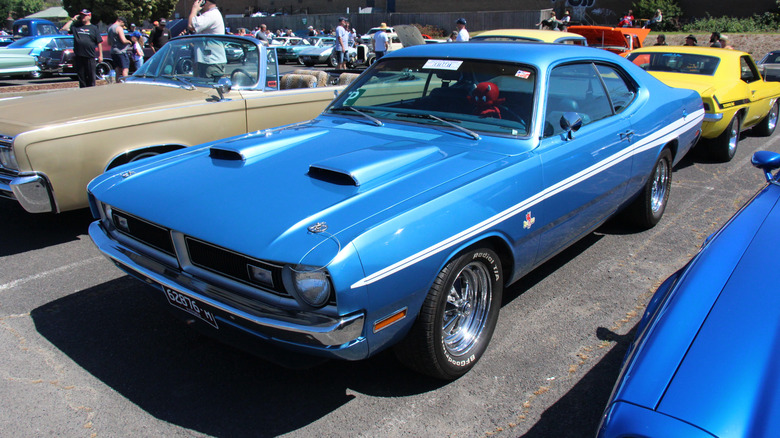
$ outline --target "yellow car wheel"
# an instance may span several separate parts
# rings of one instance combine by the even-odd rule
[[[721,162],[728,162],[733,158],[736,152],[739,140],[741,123],[741,119],[739,114],[735,114],[728,126],[721,135],[714,139],[713,138],[711,149],[714,158]]]
[[[770,110],[763,120],[757,125],[753,129],[753,133],[758,136],[763,136],[767,137],[772,135],[777,125],[779,112],[778,109],[778,103],[777,101],[771,106]]]

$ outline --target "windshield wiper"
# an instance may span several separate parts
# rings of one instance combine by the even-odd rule
[[[412,114],[400,113],[396,116],[401,117],[413,118],[432,119],[441,122],[450,126],[458,130],[467,134],[476,140],[480,140],[481,138],[477,133],[473,131],[458,125],[447,119],[442,118],[431,114]],[[456,120],[454,121],[461,122]]]
[[[375,125],[380,127],[384,126],[383,122],[372,116],[366,113],[351,106],[343,106],[331,108],[331,111],[337,111],[350,110],[355,112],[374,123]],[[370,111],[369,109],[364,111]]]
[[[190,81],[176,75],[167,75],[162,77],[170,78],[179,82],[183,83],[184,85],[182,88],[189,90],[194,90],[197,88]]]

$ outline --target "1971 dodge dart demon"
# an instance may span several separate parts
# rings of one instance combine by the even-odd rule
[[[365,358],[395,344],[400,359],[415,370],[443,379],[454,379],[473,367],[485,351],[497,321],[503,288],[582,237],[623,208],[639,227],[651,227],[660,220],[668,200],[673,166],[697,140],[704,112],[699,96],[694,91],[670,88],[626,60],[602,50],[558,44],[473,43],[421,45],[390,53],[365,71],[314,121],[218,141],[115,168],[89,183],[91,209],[98,220],[90,226],[90,235],[100,250],[120,268],[155,287],[154,297],[170,304],[177,313],[229,343],[246,335],[310,354],[354,360]]]
[[[778,99],[780,95],[780,83],[765,81],[750,54],[740,51],[708,47],[658,46],[636,50],[627,55],[629,59],[668,85],[675,87],[692,89],[700,92],[706,113],[701,133],[713,157],[724,162],[729,161],[734,157],[741,132],[751,128],[753,133],[762,136],[772,136],[778,121]]]
[[[602,420],[599,437],[740,437],[763,438],[777,437],[780,427],[780,380],[777,375],[780,358],[780,298],[777,288],[776,254],[780,233],[780,181],[776,172],[780,167],[780,154],[761,150],[753,155],[752,163],[766,174],[768,184],[723,227],[705,242],[700,252],[684,267],[664,282],[648,304]]]
[[[92,178],[115,166],[161,153],[209,141],[267,128],[311,119],[321,112],[341,88],[323,88],[279,90],[278,69],[274,50],[265,48],[256,39],[223,35],[195,35],[171,40],[123,84],[75,89],[18,98],[0,99],[0,196],[16,200],[30,213],[59,212],[87,207],[86,185]],[[197,64],[214,66],[209,77],[200,74]]]

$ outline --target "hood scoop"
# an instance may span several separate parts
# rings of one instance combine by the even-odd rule
[[[440,160],[446,155],[436,146],[423,146],[419,143],[413,142],[397,142],[378,147],[368,148],[329,158],[314,164],[310,165],[308,175],[313,178],[340,185],[360,186],[382,177],[394,177],[401,173],[407,173],[415,169],[420,168]]]
[[[264,156],[278,152],[325,134],[327,131],[323,130],[319,130],[298,135],[281,135],[276,139],[270,139],[277,134],[277,132],[269,130],[241,136],[232,140],[219,143],[209,148],[209,155],[212,159],[228,161],[241,161],[246,162],[259,157]],[[253,138],[257,141],[247,142],[248,138]]]

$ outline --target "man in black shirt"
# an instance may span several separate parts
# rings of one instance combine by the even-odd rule
[[[75,16],[64,25],[62,30],[74,35],[74,52],[75,58],[74,63],[78,76],[80,88],[95,86],[96,78],[96,64],[97,62],[95,57],[96,49],[99,49],[99,62],[103,62],[102,39],[97,26],[91,24],[91,12],[84,8],[80,13]]]
[[[166,26],[167,22],[164,18],[159,20],[159,22],[150,33],[150,44],[154,52],[158,51],[161,47],[167,43],[170,38],[170,31]]]

